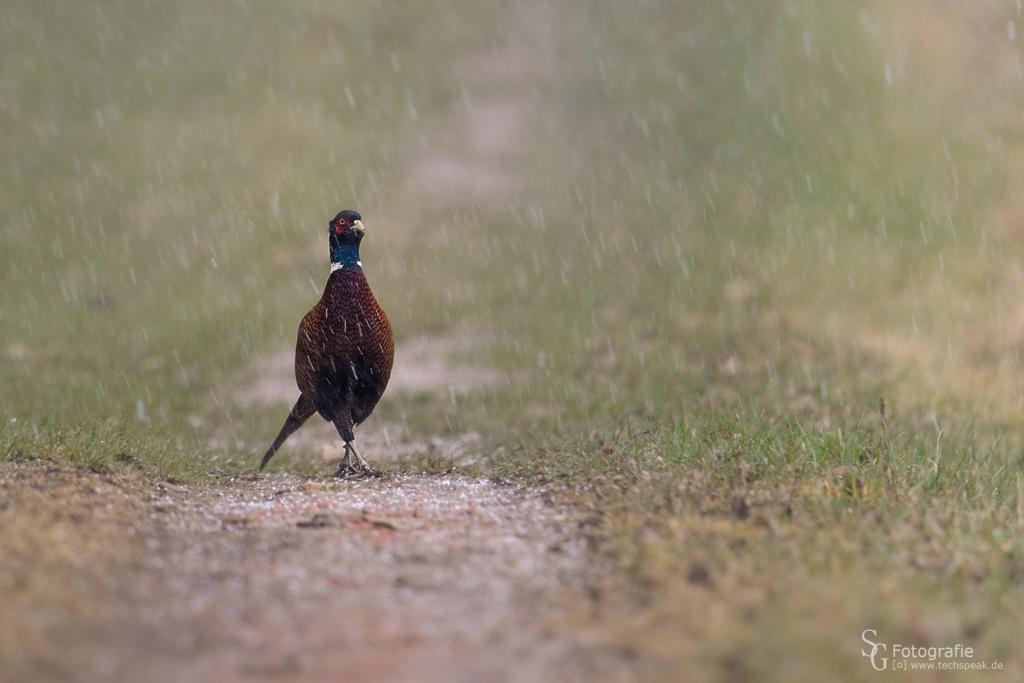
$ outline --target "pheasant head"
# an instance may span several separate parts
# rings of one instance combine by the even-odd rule
[[[360,214],[351,210],[344,210],[337,214],[329,223],[329,240],[332,271],[342,268],[349,267],[362,268],[359,256],[359,245],[365,231],[362,223]]]

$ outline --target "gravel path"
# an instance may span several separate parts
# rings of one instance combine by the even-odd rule
[[[600,518],[584,505],[567,505],[568,493],[515,487],[455,476],[423,476],[338,484],[280,475],[207,487],[158,486],[42,462],[0,464],[0,601],[0,666],[5,680],[148,681],[244,680],[317,681],[530,681],[604,678],[609,672],[594,646],[587,646],[565,625],[586,612],[585,559]]]

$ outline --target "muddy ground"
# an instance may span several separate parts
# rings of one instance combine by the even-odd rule
[[[626,658],[585,640],[567,625],[588,610],[588,559],[602,519],[573,491],[519,487],[449,475],[346,482],[308,480],[281,474],[208,486],[187,487],[97,473],[43,460],[0,464],[0,667],[6,681],[175,681],[217,680],[344,681],[511,681],[609,679],[625,673]]]

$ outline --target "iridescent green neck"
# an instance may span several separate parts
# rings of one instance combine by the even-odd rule
[[[359,256],[358,245],[344,244],[346,245],[333,245],[331,248],[331,257],[332,271],[342,268],[352,267],[361,269],[361,262]]]

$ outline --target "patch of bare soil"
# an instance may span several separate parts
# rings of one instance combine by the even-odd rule
[[[508,486],[455,476],[413,477],[352,483],[318,482],[282,475],[205,487],[158,485],[41,462],[0,464],[0,668],[6,681],[235,681],[269,679],[281,681],[523,681],[591,679],[608,677],[621,662],[575,640],[560,624],[567,615],[586,612],[584,558],[601,519],[587,505],[569,503],[565,492]]]
[[[534,142],[534,132],[539,125],[537,111],[543,109],[535,88],[549,68],[552,22],[550,8],[543,3],[518,4],[508,18],[504,41],[457,65],[457,79],[463,86],[461,101],[454,105],[427,144],[409,156],[407,178],[409,189],[418,202],[472,202],[498,204],[521,192],[523,178],[531,173],[528,149]],[[500,92],[495,92],[494,83],[501,83]]]

